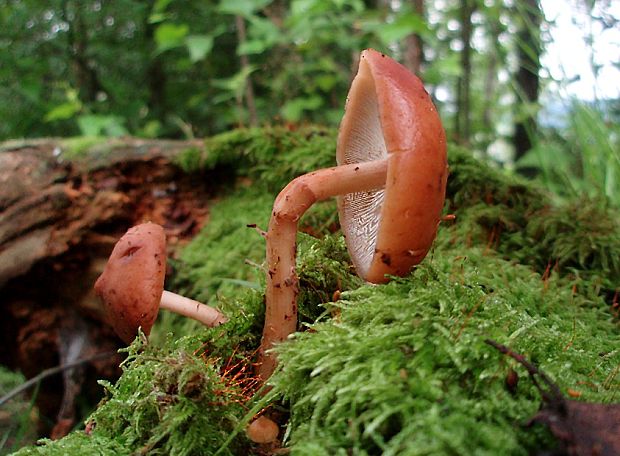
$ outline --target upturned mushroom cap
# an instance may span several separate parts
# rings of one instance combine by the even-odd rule
[[[163,227],[153,223],[145,223],[130,228],[115,245],[104,271],[95,284],[95,292],[102,300],[107,310],[110,322],[121,339],[129,344],[135,337],[140,326],[147,336],[156,319],[163,290],[166,267],[166,242]]]
[[[445,134],[436,109],[420,80],[399,63],[376,51],[369,49],[362,52],[358,72],[349,91],[345,113],[339,131],[337,149],[337,161],[339,165],[389,158],[385,190],[349,194],[339,198],[339,212],[341,224],[353,262],[359,275],[367,281],[377,283],[386,282],[386,274],[403,276],[425,257],[435,237],[444,201],[447,176],[447,159]]]

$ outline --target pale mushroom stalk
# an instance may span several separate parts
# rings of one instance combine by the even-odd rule
[[[189,298],[164,290],[162,293],[160,304],[160,309],[166,309],[170,311],[195,320],[209,327],[217,326],[229,321],[219,310]]]
[[[262,348],[270,347],[275,343],[283,341],[287,336],[295,331],[297,322],[297,309],[298,279],[295,271],[297,226],[300,218],[315,202],[339,195],[372,191],[384,187],[386,179],[389,157],[385,159],[339,166],[320,170],[298,177],[289,183],[281,192],[275,200],[267,235],[267,255],[268,269],[266,289],[266,312]],[[274,355],[261,351],[259,375],[265,381],[274,370],[276,362]]]
[[[164,290],[167,255],[166,254],[166,237],[163,227],[153,223],[144,223],[131,228],[119,239],[112,252],[104,270],[94,285],[95,293],[100,297],[107,312],[109,322],[120,338],[128,344],[132,342],[140,328],[148,336],[161,307],[198,321],[210,327],[225,323],[228,319],[216,309],[188,298]]]

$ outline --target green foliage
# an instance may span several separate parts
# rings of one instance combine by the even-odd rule
[[[566,131],[563,136],[549,134],[544,137],[542,142],[519,162],[518,166],[533,166],[540,171],[542,181],[550,190],[563,197],[575,198],[585,195],[595,198],[606,198],[616,207],[620,207],[620,134],[620,125],[611,112],[611,103],[607,110],[600,106],[574,101],[568,113]]]
[[[0,415],[0,454],[7,454],[13,450],[32,443],[36,440],[36,433],[34,432],[33,425],[36,418],[33,408],[33,401],[28,399],[25,392],[14,397],[8,402],[2,405],[2,411]],[[4,395],[23,384],[25,380],[23,375],[12,371],[4,366],[0,365],[0,397]]]
[[[545,24],[541,8],[503,1],[425,3],[421,12],[410,2],[371,2],[359,0],[298,0],[290,2],[229,0],[196,2],[123,0],[90,4],[86,2],[29,0],[20,2],[0,2],[0,43],[10,51],[0,55],[0,138],[89,135],[160,137],[202,137],[247,125],[267,125],[276,120],[303,124],[311,122],[334,126],[341,120],[346,95],[360,49],[374,47],[411,66],[416,53],[412,40],[421,39],[424,50],[420,72],[441,113],[450,138],[465,134],[456,118],[467,119],[472,131],[459,140],[483,151],[496,142],[509,139],[514,124],[538,112],[540,103],[515,90],[514,62],[520,49],[537,62],[538,37],[532,43],[515,32],[525,29],[532,38],[540,35],[536,18],[543,20],[543,42],[554,24]],[[605,195],[617,203],[620,164],[618,156],[618,123],[592,106],[575,104],[567,126],[553,129],[554,141],[545,138],[522,164],[541,168],[547,184],[559,193]],[[462,40],[464,5],[472,6],[471,74],[467,76],[468,112],[458,114],[464,76],[463,50],[469,48]],[[577,21],[584,24],[586,42],[594,41],[593,31],[607,25],[597,23],[614,14],[603,1],[590,8],[574,11]],[[595,77],[608,68],[592,61]]]

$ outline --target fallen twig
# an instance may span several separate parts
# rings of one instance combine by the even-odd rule
[[[75,368],[83,364],[96,360],[105,358],[113,355],[117,353],[116,351],[110,351],[106,352],[101,352],[89,357],[84,358],[65,364],[60,365],[43,370],[38,374],[12,390],[0,398],[0,406],[1,406],[22,392],[35,385],[45,378],[57,374],[66,370]]]

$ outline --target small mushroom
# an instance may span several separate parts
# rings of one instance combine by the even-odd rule
[[[279,432],[279,426],[271,419],[263,415],[254,420],[248,427],[246,431],[249,438],[253,442],[262,444],[271,443],[277,439]]]
[[[144,223],[131,228],[120,239],[115,246],[103,272],[96,282],[94,288],[96,293],[104,303],[111,324],[120,338],[129,344],[135,337],[140,326],[147,336],[156,319],[160,307],[194,319],[211,328],[227,321],[226,317],[216,309],[188,298],[164,290],[164,282],[166,267],[166,242],[165,233],[162,227],[153,223]]]
[[[295,269],[297,224],[304,212],[317,201],[338,195],[340,222],[354,266],[361,278],[374,283],[386,282],[389,275],[404,276],[425,257],[436,235],[444,201],[447,176],[447,160],[445,135],[438,113],[421,81],[403,66],[379,52],[370,49],[362,51],[358,71],[349,92],[344,116],[340,126],[337,144],[337,166],[316,171],[296,178],[285,187],[275,200],[267,235],[267,260],[266,311],[262,342],[259,352],[259,375],[263,381],[270,376],[276,365],[275,355],[267,351],[296,330],[298,281]]]

